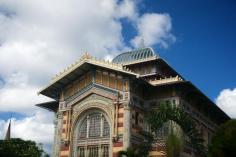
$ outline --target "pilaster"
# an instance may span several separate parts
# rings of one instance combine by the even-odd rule
[[[124,103],[124,128],[123,143],[123,149],[126,150],[129,146],[130,148],[130,144],[131,130],[131,112],[130,108],[129,103]]]
[[[61,138],[62,122],[62,117],[63,119],[62,114],[62,112],[58,112],[57,115],[57,127],[55,129],[55,138],[54,143],[55,141],[54,146],[54,148],[55,152],[53,157],[59,157],[60,155]]]

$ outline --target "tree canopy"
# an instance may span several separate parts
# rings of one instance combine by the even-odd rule
[[[28,140],[26,141],[19,138],[13,138],[9,140],[0,140],[0,156],[5,157],[36,157],[49,156],[43,151],[42,147],[42,144],[37,145],[34,141],[30,141]]]
[[[230,120],[220,126],[216,131],[212,139],[211,144],[209,147],[208,157],[235,157],[236,155],[236,120]]]

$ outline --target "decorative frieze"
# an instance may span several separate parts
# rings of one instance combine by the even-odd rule
[[[172,77],[166,78],[168,77],[162,78],[151,80],[149,80],[149,83],[153,85],[158,85],[170,83],[174,82],[183,81],[183,80],[180,76],[176,75],[178,76]]]

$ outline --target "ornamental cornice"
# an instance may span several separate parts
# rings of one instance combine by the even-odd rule
[[[75,105],[77,103],[85,98],[90,96],[91,95],[95,94],[108,99],[115,100],[117,97],[116,91],[107,91],[94,84],[92,84],[87,87],[86,86],[86,91],[83,91],[76,93],[76,97],[75,98],[70,100],[66,100],[66,106],[70,107]]]
[[[113,120],[114,107],[113,102],[113,101],[107,98],[94,94],[91,95],[80,102],[74,105],[73,110],[72,121],[75,122],[80,114],[81,114],[87,110],[96,108],[100,109],[105,112],[110,119]]]
[[[122,66],[124,65],[112,62],[99,59],[96,58],[92,56],[87,53],[85,53],[81,58],[66,68],[62,71],[57,74],[52,78],[52,82],[55,82],[68,74],[80,66],[84,63],[88,63],[100,66],[109,68],[114,70],[121,71],[127,73],[129,73],[135,75],[139,75],[135,73],[134,73],[130,70]]]

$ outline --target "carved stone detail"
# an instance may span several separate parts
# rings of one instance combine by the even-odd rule
[[[105,113],[107,114],[105,115],[109,118],[110,122],[110,133],[111,131],[110,139],[112,137],[113,127],[111,126],[114,126],[114,116],[115,108],[114,110],[113,100],[109,99],[99,95],[93,94],[92,94],[81,101],[73,105],[72,111],[73,109],[72,119],[72,123],[71,128],[72,126],[71,137],[71,148],[74,149],[73,146],[74,140],[76,140],[72,138],[74,138],[74,132],[76,129],[77,123],[81,116],[92,110],[96,110],[96,109],[100,110]],[[112,151],[110,148],[109,154],[110,152],[110,156],[112,156]],[[73,155],[74,150],[73,149],[71,153],[72,157]],[[112,139],[110,142],[110,146],[112,146]]]
[[[98,108],[104,110],[108,115],[111,120],[113,120],[113,115],[112,117],[114,110],[113,101],[104,97],[94,94],[92,94],[92,95],[86,98],[82,101],[74,105],[73,110],[72,121],[74,122],[78,116],[80,114],[86,110],[87,110],[91,108]]]

